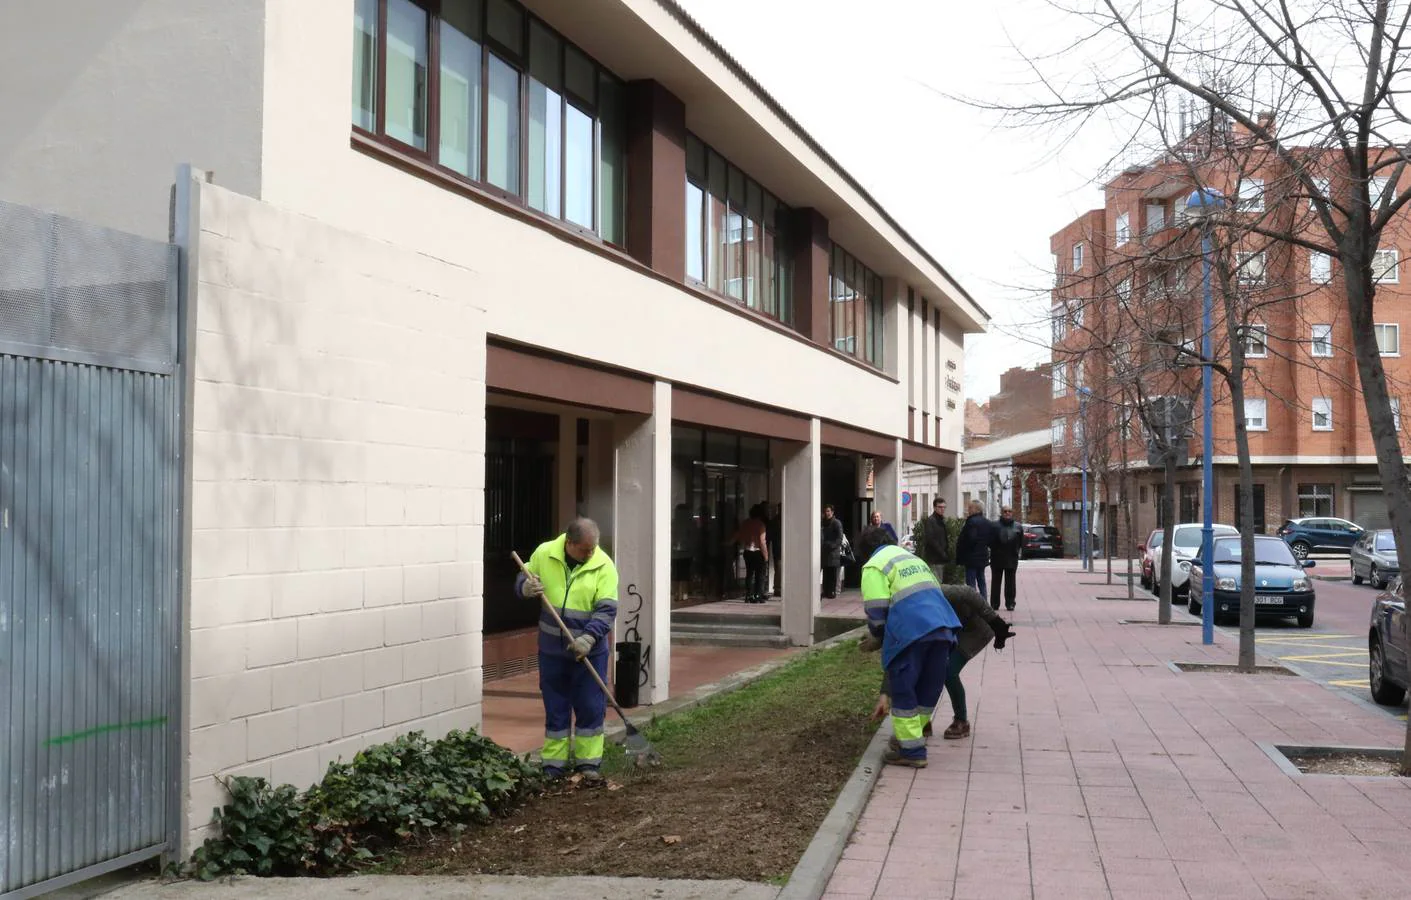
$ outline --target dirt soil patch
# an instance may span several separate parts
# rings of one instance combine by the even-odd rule
[[[1328,751],[1322,753],[1303,755],[1287,755],[1288,759],[1305,774],[1318,774],[1339,775],[1400,777],[1400,757],[1373,755],[1356,751]]]
[[[558,785],[501,822],[457,836],[436,836],[411,848],[393,870],[405,874],[597,875],[673,878],[731,878],[772,882],[788,878],[876,730],[869,718],[881,682],[878,655],[860,653],[856,641],[808,655],[753,684],[701,707],[659,720],[643,731],[665,758],[661,769],[630,771],[617,747],[605,763],[609,785],[591,790],[570,782]]]
[[[1257,665],[1253,672],[1241,672],[1237,665],[1229,664],[1185,663],[1177,662],[1176,667],[1185,673],[1214,673],[1297,677],[1297,673],[1284,667],[1275,665]]]

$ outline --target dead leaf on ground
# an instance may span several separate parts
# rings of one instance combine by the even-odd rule
[[[682,838],[678,835],[665,835],[661,839],[665,845],[672,845],[679,844]]]
[[[563,849],[559,851],[560,855],[569,855],[577,851],[577,847],[569,847]]]
[[[606,789],[609,791],[617,791],[622,789],[623,785],[615,782],[609,781],[607,784]]]
[[[516,826],[512,829],[512,833],[517,834],[524,832],[528,826],[523,824]]]

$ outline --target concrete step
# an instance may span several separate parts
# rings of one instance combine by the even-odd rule
[[[672,644],[701,646],[776,648],[787,648],[790,644],[786,636],[776,633],[750,632],[683,632],[672,629]]]
[[[764,612],[754,613],[747,612],[731,613],[694,613],[687,610],[676,610],[671,613],[671,620],[673,627],[680,625],[738,625],[770,627],[777,631],[781,626],[781,615]]]
[[[680,633],[685,634],[751,634],[774,635],[781,633],[778,625],[756,623],[756,624],[704,623],[691,622],[684,623],[672,621],[672,634]]]

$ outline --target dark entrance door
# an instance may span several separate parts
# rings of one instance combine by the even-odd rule
[[[494,407],[487,408],[486,497],[484,556],[484,632],[488,635],[536,626],[539,608],[533,603],[520,600],[513,591],[517,571],[509,552],[516,551],[525,559],[540,543],[558,534],[553,508],[556,446],[558,427],[556,416]]]

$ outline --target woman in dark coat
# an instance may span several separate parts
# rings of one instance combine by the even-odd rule
[[[834,507],[826,504],[823,509],[823,517],[821,537],[822,551],[823,597],[827,599],[835,598],[837,593],[839,569],[842,563],[842,550],[845,539],[844,529],[840,520],[836,518]]]

